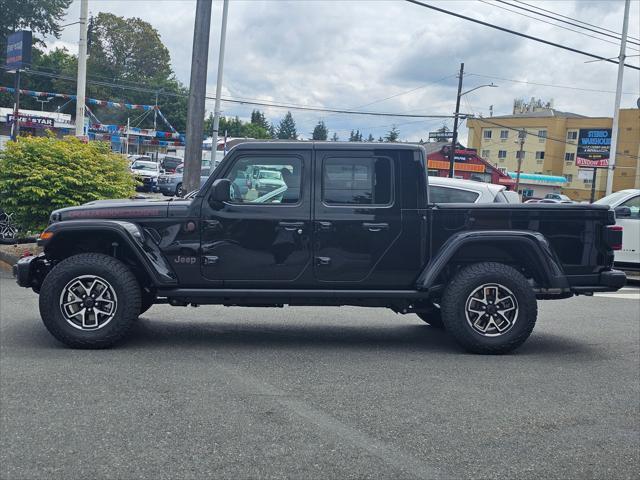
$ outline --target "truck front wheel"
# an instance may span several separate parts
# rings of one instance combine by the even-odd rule
[[[531,334],[537,318],[537,305],[534,291],[522,274],[510,266],[498,263],[487,262],[471,265],[461,270],[447,286],[443,294],[441,303],[442,317],[445,328],[467,351],[485,354],[500,354],[509,352],[520,346]]]
[[[41,317],[45,326],[54,337],[68,346],[75,348],[105,348],[111,346],[123,338],[141,310],[141,291],[135,276],[124,264],[117,259],[104,254],[88,253],[72,256],[62,261],[46,276],[41,288],[39,303]]]

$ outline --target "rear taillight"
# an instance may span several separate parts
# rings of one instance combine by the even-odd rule
[[[622,245],[623,227],[618,225],[612,225],[606,227],[606,240],[609,247],[613,250],[622,250]]]

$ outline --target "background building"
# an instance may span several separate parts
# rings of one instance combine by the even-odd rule
[[[462,179],[480,181],[488,183],[502,184],[510,188],[515,183],[505,172],[500,170],[479,156],[477,151],[457,144],[454,154],[454,177]],[[428,175],[433,176],[449,177],[449,154],[451,146],[451,142],[433,142],[421,144],[427,152],[428,168]]]
[[[576,166],[576,154],[579,129],[611,129],[613,119],[605,117],[588,117],[574,113],[560,111],[545,105],[530,109],[522,108],[522,105],[514,105],[514,114],[487,118],[468,119],[469,134],[468,139],[469,147],[477,150],[482,158],[503,171],[513,172],[517,171],[519,145],[518,130],[524,129],[528,134],[525,139],[521,172],[536,175],[546,175],[565,178],[566,182],[562,188],[563,193],[575,200],[589,200],[592,183],[592,169],[583,169]],[[630,188],[637,188],[640,184],[640,109],[621,109],[620,114],[619,131],[616,164],[613,186],[614,191]],[[596,181],[596,199],[604,196],[606,185],[606,169],[599,169]]]

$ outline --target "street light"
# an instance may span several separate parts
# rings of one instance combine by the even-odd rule
[[[454,178],[454,165],[455,149],[457,142],[458,124],[460,104],[460,98],[464,95],[483,87],[499,87],[493,83],[489,84],[480,85],[464,92],[462,92],[462,86],[464,70],[464,63],[461,63],[459,77],[459,81],[456,102],[456,107],[454,119],[454,124],[452,136],[452,142],[449,154],[449,177]]]
[[[37,97],[36,101],[41,103],[41,111],[45,110],[44,109],[44,104],[50,102],[54,97],[46,97],[46,99],[42,100],[38,98]]]

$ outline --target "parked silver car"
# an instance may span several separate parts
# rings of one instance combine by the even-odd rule
[[[183,182],[184,164],[180,164],[176,169],[175,173],[166,173],[159,176],[155,191],[161,193],[166,196],[177,196],[181,197],[184,196],[185,192],[183,188]],[[210,174],[210,169],[208,165],[201,168],[200,183],[200,188],[206,181]]]

